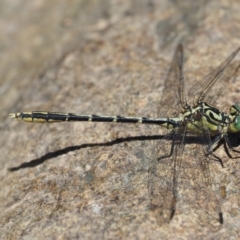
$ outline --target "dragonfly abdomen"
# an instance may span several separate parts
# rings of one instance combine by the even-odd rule
[[[16,113],[10,114],[10,118],[11,117],[18,120],[22,120],[27,122],[42,123],[49,123],[65,121],[79,121],[102,122],[109,122],[130,123],[134,123],[151,124],[160,125],[166,128],[171,129],[178,127],[179,127],[180,118],[158,118],[136,117],[113,116],[90,115],[83,115],[71,113],[49,112],[35,111],[37,112],[26,112]]]

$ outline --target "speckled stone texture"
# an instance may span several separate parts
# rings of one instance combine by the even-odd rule
[[[179,190],[180,197],[175,216],[170,223],[161,222],[151,209],[149,195],[149,163],[161,140],[136,140],[137,136],[147,136],[162,134],[162,130],[152,126],[145,126],[109,123],[71,123],[33,124],[8,120],[8,114],[12,112],[41,110],[48,111],[73,112],[85,114],[96,114],[156,117],[158,113],[158,106],[164,87],[164,82],[175,48],[180,41],[184,44],[185,58],[186,87],[188,88],[206,75],[240,45],[240,1],[217,1],[137,0],[123,1],[117,0],[27,1],[13,1],[1,0],[0,5],[0,24],[1,28],[0,45],[0,99],[1,103],[0,120],[0,164],[0,239],[230,239],[240,239],[239,183],[240,173],[239,159],[232,160],[227,157],[222,147],[217,152],[224,162],[224,170],[217,161],[210,164],[210,169],[213,174],[213,188],[224,215],[224,224],[221,225],[211,209],[211,203],[198,184],[198,170],[194,168],[196,152],[203,150],[195,143],[185,149],[191,153],[184,157],[184,163],[188,164],[184,171],[192,184],[196,180],[191,189],[187,187],[187,177],[182,179],[182,186]],[[236,77],[225,82],[220,82],[216,89],[211,92],[217,107],[227,111],[231,104],[239,102],[240,72]],[[221,198],[219,189],[222,185],[226,186],[226,199]]]

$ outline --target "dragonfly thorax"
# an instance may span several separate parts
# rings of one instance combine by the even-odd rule
[[[216,108],[204,102],[198,102],[198,104],[187,111],[183,114],[183,118],[187,126],[187,129],[192,132],[197,133],[202,133],[202,131],[206,131],[211,135],[216,135],[220,133],[227,132],[231,121],[230,117],[225,113],[220,111]],[[240,118],[239,120],[239,126],[240,124]]]

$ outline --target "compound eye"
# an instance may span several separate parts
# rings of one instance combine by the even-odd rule
[[[236,104],[234,105],[232,105],[230,109],[230,115],[235,116],[235,115],[239,115],[240,111],[240,105]]]
[[[240,116],[237,116],[234,121],[234,126],[238,133],[239,130],[240,132]]]

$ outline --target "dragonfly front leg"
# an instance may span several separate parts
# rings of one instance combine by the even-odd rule
[[[221,135],[223,134],[221,134],[216,137],[215,137],[213,141],[209,143],[210,144],[206,147],[206,151],[205,153],[206,157],[209,157],[210,155],[214,157],[214,161],[220,162],[221,166],[224,167],[222,159],[213,153],[221,146],[221,143],[222,145],[221,140],[222,140],[224,136]]]

